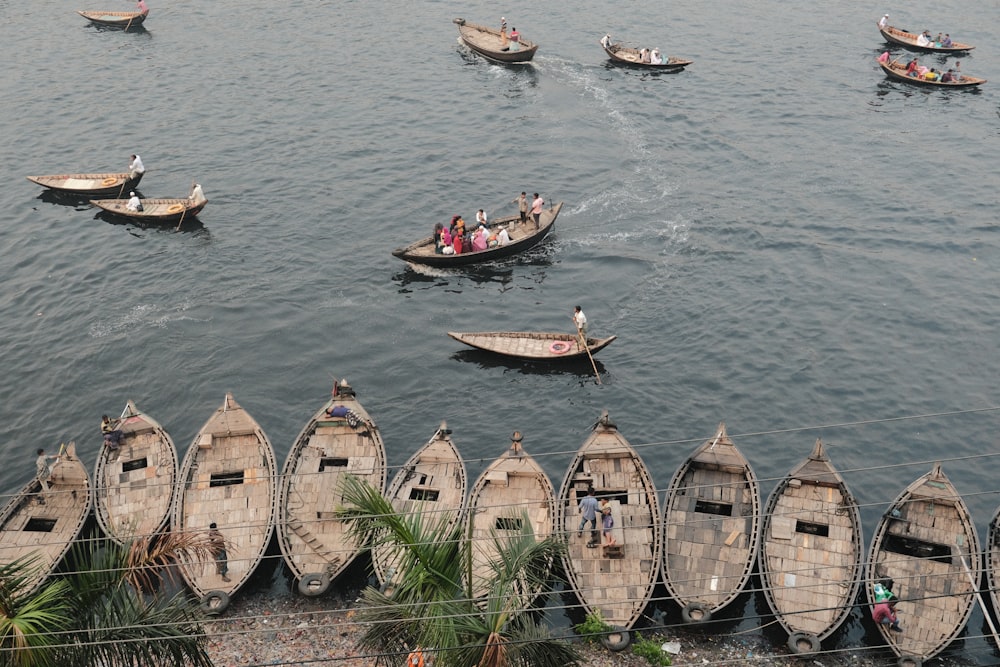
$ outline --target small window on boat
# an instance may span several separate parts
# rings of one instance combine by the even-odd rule
[[[23,530],[33,532],[51,532],[55,527],[56,523],[56,519],[35,518],[31,518],[26,523]]]
[[[210,482],[210,487],[214,487],[243,484],[244,480],[244,473],[242,470],[237,472],[212,474]]]
[[[733,509],[733,505],[729,503],[714,502],[708,501],[700,500],[695,503],[695,512],[709,514],[724,516],[732,516]]]
[[[134,470],[143,469],[147,467],[147,457],[142,458],[133,460],[123,463],[123,472],[129,472]]]
[[[796,521],[796,532],[801,533],[825,537],[829,537],[829,526],[824,524],[820,524],[802,521]]]
[[[887,535],[883,545],[884,550],[913,557],[929,559],[946,564],[952,564],[951,546],[895,535]]]
[[[412,488],[410,494],[410,500],[437,501],[439,496],[439,491],[434,489]]]
[[[521,529],[522,522],[520,518],[508,517],[497,517],[495,524],[495,530],[520,531]]]
[[[327,467],[347,467],[350,461],[346,458],[341,458],[323,457],[320,462],[319,472],[323,472]]]

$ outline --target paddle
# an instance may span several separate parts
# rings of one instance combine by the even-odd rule
[[[577,325],[576,325],[578,337],[589,358],[597,380],[597,384],[602,384],[601,377],[597,369],[596,364],[590,351],[585,337],[581,328]],[[575,316],[574,318],[573,318],[575,325],[576,323]]]
[[[135,17],[134,15],[130,17],[128,22],[124,30],[127,32],[130,26],[132,21]]]
[[[979,586],[974,578],[963,554],[960,557],[964,569],[969,579],[975,594],[977,600],[983,612],[995,640],[1000,642],[1000,636],[998,636],[997,629],[992,620],[989,614],[985,603],[979,591]]]

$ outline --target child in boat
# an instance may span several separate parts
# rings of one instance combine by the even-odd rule
[[[612,534],[612,530],[614,525],[614,521],[610,504],[605,497],[601,502],[602,536],[602,546],[610,546],[616,543],[615,539]]]

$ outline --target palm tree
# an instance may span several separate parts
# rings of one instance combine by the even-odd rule
[[[377,489],[350,475],[344,481],[344,499],[348,506],[338,513],[350,521],[353,534],[368,547],[386,546],[396,551],[399,576],[390,595],[370,587],[362,593],[360,619],[369,623],[359,645],[379,656],[378,664],[393,664],[412,647],[433,647],[437,652],[437,664],[447,667],[516,667],[525,666],[558,667],[577,664],[579,657],[572,646],[552,638],[546,629],[537,625],[529,606],[532,599],[550,588],[552,565],[562,553],[563,544],[553,536],[538,543],[525,516],[520,533],[508,539],[493,535],[499,555],[488,580],[480,583],[487,596],[475,600],[471,593],[471,546],[460,525],[449,527],[446,516],[436,520],[421,514],[398,514]]]
[[[61,642],[60,638],[52,633],[67,629],[71,623],[70,607],[67,601],[68,585],[63,581],[52,582],[35,592],[35,558],[29,556],[0,566],[0,653],[0,664],[16,667],[44,667],[57,664],[54,646]]]

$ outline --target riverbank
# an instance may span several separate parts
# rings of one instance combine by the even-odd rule
[[[363,628],[356,621],[351,599],[328,596],[317,599],[292,596],[275,597],[273,593],[261,592],[239,596],[223,616],[206,624],[208,651],[216,667],[250,667],[260,665],[336,665],[340,667],[369,667],[375,662],[356,647]],[[773,646],[759,633],[713,637],[693,633],[667,631],[650,637],[658,642],[677,642],[680,651],[672,657],[674,667],[700,665],[758,665],[764,667],[800,667],[804,665],[826,667],[874,667],[887,664],[887,657],[878,655],[870,649],[822,654],[805,660],[789,655],[783,646]],[[630,652],[612,653],[601,647],[580,642],[579,647],[584,657],[583,667],[644,667],[650,663]]]

